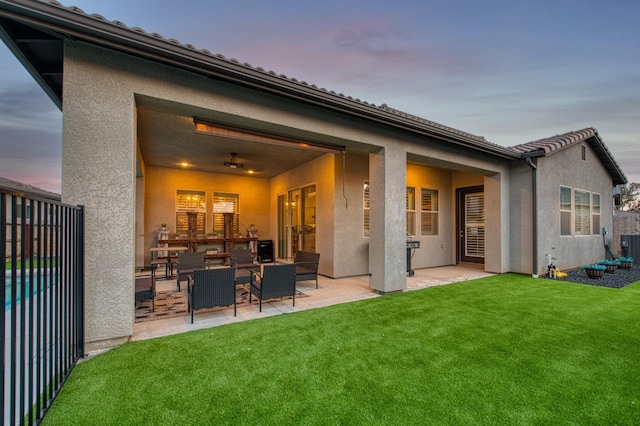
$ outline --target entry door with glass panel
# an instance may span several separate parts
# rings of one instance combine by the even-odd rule
[[[292,258],[296,252],[300,250],[314,252],[316,248],[316,197],[315,184],[305,187],[289,191],[287,194],[282,194],[278,196],[278,245],[277,249],[279,258]]]
[[[458,242],[458,260],[462,262],[484,263],[485,253],[485,216],[484,197],[483,186],[463,188],[457,190],[457,206],[458,218],[457,222]]]

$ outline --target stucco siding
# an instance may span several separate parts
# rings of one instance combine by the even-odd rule
[[[605,258],[604,243],[600,228],[612,229],[612,192],[613,188],[612,179],[594,152],[586,142],[571,146],[550,156],[538,159],[538,178],[539,248],[538,255],[539,273],[546,273],[546,263],[545,254],[549,254],[556,259],[553,263],[562,269],[574,268]],[[577,189],[600,194],[601,208],[600,225],[598,229],[591,229],[590,235],[578,235],[560,236],[560,186],[571,187],[573,192]],[[582,160],[582,147],[585,147],[586,159]],[[572,231],[574,226],[572,215]],[[575,211],[575,201],[573,205]]]
[[[523,161],[515,164],[510,173],[509,219],[510,223],[510,241],[508,247],[510,254],[510,264],[509,271],[518,273],[533,274],[533,262],[534,239],[533,227],[534,214],[532,180],[532,169]]]
[[[65,48],[64,77],[65,90],[63,124],[62,198],[65,203],[85,205],[85,237],[85,336],[90,348],[92,343],[103,341],[108,347],[113,339],[118,340],[131,334],[133,325],[133,276],[135,255],[133,242],[135,238],[134,220],[135,214],[135,140],[134,101],[131,88],[121,82],[128,80],[128,70],[110,56],[74,43],[67,43]]]
[[[411,238],[421,242],[421,247],[413,252],[412,263],[412,268],[415,269],[454,264],[455,260],[451,249],[452,243],[452,236],[455,231],[455,225],[452,219],[452,210],[456,209],[452,196],[452,186],[451,177],[453,173],[449,170],[426,167],[408,163],[407,170],[407,186],[416,188],[416,228],[417,234]],[[438,190],[438,235],[420,235],[420,194],[422,189]]]
[[[334,231],[334,217],[333,219],[335,185],[333,172],[334,168],[335,154],[325,154],[317,159],[282,174],[270,180],[270,188],[268,194],[269,202],[270,231],[271,235],[277,236],[277,199],[278,195],[285,194],[289,191],[311,185],[316,185],[316,252],[321,253],[319,271],[321,275],[335,276],[333,237]]]

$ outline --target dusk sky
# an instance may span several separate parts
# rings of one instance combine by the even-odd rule
[[[521,1],[425,0],[325,0],[321,2],[284,1],[140,0],[65,0],[60,3],[136,27],[232,58],[377,105],[385,103],[391,107],[477,135],[506,147],[588,127],[595,127],[631,183],[640,181],[640,0],[591,1],[587,0]],[[0,42],[0,176],[60,193],[62,114],[4,45]]]

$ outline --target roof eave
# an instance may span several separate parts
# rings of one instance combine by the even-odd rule
[[[178,43],[174,45],[169,41],[154,38],[145,33],[137,33],[126,27],[120,28],[112,22],[85,15],[64,7],[31,0],[8,0],[0,3],[0,9],[5,9],[4,15],[32,25],[44,26],[48,29],[76,39],[127,53],[210,77],[220,79],[337,111],[415,133],[434,137],[506,159],[517,159],[519,155],[510,149],[483,142],[456,132],[422,123],[382,110],[374,105],[294,80],[242,64],[233,60],[219,58],[207,52],[191,49]]]

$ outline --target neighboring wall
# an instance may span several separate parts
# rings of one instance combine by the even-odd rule
[[[640,235],[640,213],[620,211],[614,211],[613,224],[613,229],[609,233],[607,240],[613,253],[617,256],[621,256],[621,235]]]

